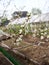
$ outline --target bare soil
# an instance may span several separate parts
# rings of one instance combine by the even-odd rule
[[[0,51],[0,65],[12,65],[4,56]]]
[[[8,45],[10,48],[15,49],[15,52],[17,50],[21,52],[23,54],[28,58],[32,60],[32,61],[36,61],[36,62],[40,64],[38,65],[49,65],[49,39],[46,38],[42,40],[41,39],[36,37],[34,38],[30,35],[26,35],[28,36],[24,36],[22,41],[19,46],[12,44],[15,43],[16,38],[12,38],[8,40],[4,40],[4,44]],[[9,54],[10,52],[16,59],[20,60],[23,65],[34,65],[33,63],[29,63],[31,62],[25,59],[27,58],[24,59],[22,56],[16,55],[14,52],[13,54],[10,50]],[[3,63],[2,65],[4,65]],[[2,43],[2,42],[1,41],[1,43]],[[24,46],[25,46],[25,47],[24,48]],[[0,63],[0,65],[1,65],[1,64]],[[10,64],[9,63],[9,65],[10,65]],[[36,65],[37,65],[37,64],[36,63]]]

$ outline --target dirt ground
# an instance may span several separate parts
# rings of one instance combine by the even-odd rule
[[[30,59],[31,61],[34,61],[36,63],[37,62],[39,65],[49,65],[49,39],[46,38],[42,40],[39,38],[36,37],[36,38],[33,38],[31,35],[28,35],[28,36],[23,37],[23,39],[21,43],[19,46],[12,44],[15,43],[15,40],[16,38],[12,38],[7,40],[4,40],[4,44],[8,45],[10,47],[15,50],[16,52],[17,50],[20,51],[21,53],[24,54],[25,56]],[[23,65],[36,65],[32,63],[31,64],[29,60],[27,61],[26,58],[25,59],[22,57],[18,55],[15,55],[15,54],[10,52],[16,58],[19,59],[22,62]],[[2,65],[4,65],[3,63]],[[2,42],[1,42],[2,43]],[[22,61],[23,61],[23,62]],[[24,63],[24,64],[23,63]],[[10,65],[10,64],[9,65]],[[37,64],[36,64],[37,65]]]
[[[0,65],[12,65],[4,56],[0,51]]]

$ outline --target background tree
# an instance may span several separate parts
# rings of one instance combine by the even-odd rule
[[[42,13],[40,9],[34,8],[32,8],[32,14],[34,15],[41,14]]]
[[[7,25],[10,21],[6,18],[5,17],[1,19],[1,26],[3,26]]]

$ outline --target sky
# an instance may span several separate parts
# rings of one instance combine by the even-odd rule
[[[2,15],[4,10],[6,9],[7,16],[9,16],[15,11],[17,11],[22,10],[31,12],[32,8],[38,8],[44,13],[45,13],[49,12],[49,0],[0,0],[0,17]],[[11,2],[10,3],[10,4],[7,3]],[[4,5],[3,6],[3,4],[4,4]],[[6,8],[6,6],[7,6],[7,7]]]

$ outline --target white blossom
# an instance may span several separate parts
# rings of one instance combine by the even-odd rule
[[[20,35],[22,33],[22,29],[20,29],[19,32]]]
[[[28,30],[25,30],[25,36],[28,32]]]
[[[13,44],[16,45],[16,43]]]
[[[41,33],[42,36],[44,33]]]
[[[33,26],[31,23],[30,25],[31,29]]]
[[[42,31],[44,30],[40,29],[41,32],[44,32]]]
[[[47,28],[43,29],[46,31],[47,31]]]
[[[16,45],[19,46],[20,44],[20,42],[17,42]]]
[[[24,35],[20,35],[20,38],[24,37],[22,36]]]
[[[49,35],[47,35],[47,38],[49,38]]]
[[[41,36],[40,38],[41,40],[44,39],[44,36]]]
[[[39,35],[38,32],[37,35]]]
[[[36,37],[35,33],[34,35],[33,33],[33,37]]]
[[[24,27],[24,25],[21,25],[21,27]]]
[[[16,42],[19,42],[19,39],[17,39]]]
[[[46,33],[48,32],[44,32],[44,35],[48,34]]]
[[[22,41],[22,37],[21,39],[20,37],[16,40],[17,42]]]

